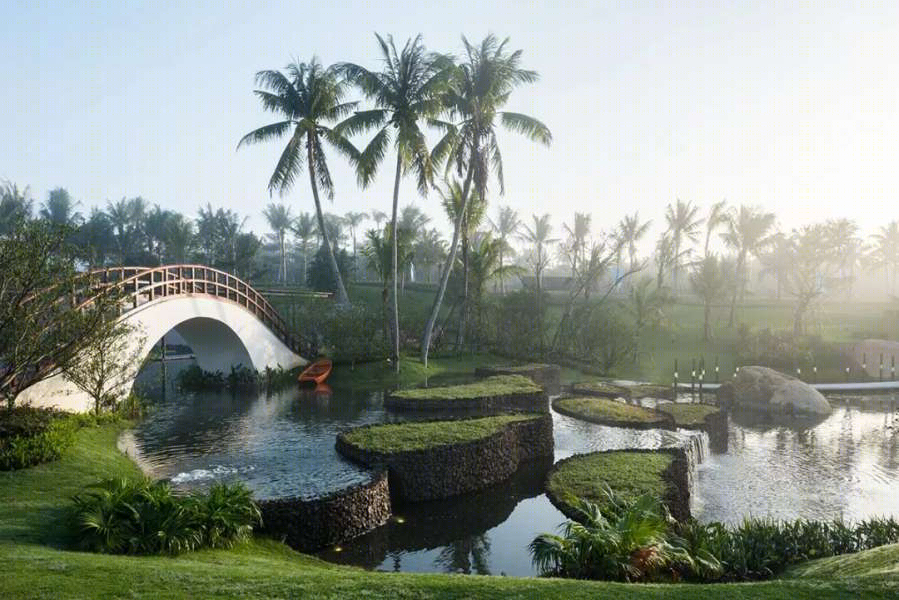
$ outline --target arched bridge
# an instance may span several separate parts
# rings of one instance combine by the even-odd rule
[[[174,265],[153,268],[121,267],[90,272],[90,292],[81,292],[76,304],[80,306],[91,302],[91,295],[115,287],[121,296],[121,319],[134,328],[136,334],[129,337],[128,356],[138,356],[128,380],[132,383],[144,359],[163,336],[174,329],[194,351],[198,365],[205,370],[227,372],[237,364],[260,370],[280,367],[291,368],[307,363],[299,354],[300,342],[267,300],[247,283],[229,273],[200,265]],[[23,391],[16,402],[81,411],[90,409],[93,401],[59,373]]]

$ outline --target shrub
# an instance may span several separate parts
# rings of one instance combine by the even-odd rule
[[[0,470],[16,470],[59,459],[74,443],[74,434],[79,425],[76,419],[64,413],[48,409],[33,408],[28,406],[21,406],[8,410],[0,410]]]
[[[216,484],[208,493],[177,494],[167,482],[156,482],[146,479],[133,480],[120,478],[105,480],[88,487],[88,491],[74,497],[71,519],[72,531],[81,547],[96,552],[119,554],[176,554],[201,548],[228,546],[237,540],[246,538],[260,521],[260,513],[249,492],[242,484]]]
[[[326,246],[322,245],[314,256],[308,267],[307,286],[313,290],[335,293],[337,285],[332,270]],[[352,269],[352,259],[345,249],[336,249],[334,254],[343,282],[348,282]]]
[[[694,562],[692,558],[683,547],[674,546],[669,540],[670,517],[660,502],[650,495],[643,495],[628,501],[622,500],[607,487],[604,492],[607,498],[602,507],[584,500],[575,500],[572,505],[581,515],[577,522],[568,521],[563,527],[563,536],[541,534],[529,546],[535,565],[539,567],[544,575],[589,579],[625,581],[650,581],[669,578],[676,565]]]

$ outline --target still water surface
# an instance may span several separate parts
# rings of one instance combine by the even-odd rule
[[[158,365],[151,365],[140,375],[140,387],[155,399],[154,409],[127,437],[145,469],[184,488],[201,487],[219,479],[240,478],[261,498],[284,496],[315,497],[368,479],[370,473],[341,458],[334,449],[334,438],[340,431],[363,424],[402,420],[402,416],[383,410],[383,393],[355,393],[337,390],[330,394],[317,394],[310,390],[289,389],[275,394],[181,393],[171,384],[173,373],[186,364],[170,362],[164,394]],[[749,415],[732,414],[727,454],[706,454],[697,472],[693,513],[702,520],[738,521],[749,514],[758,516],[861,519],[871,515],[899,514],[899,477],[899,419],[892,408],[868,412],[839,402],[833,414],[820,422],[772,421]],[[320,553],[328,560],[387,570],[456,572],[519,575],[535,574],[526,547],[538,533],[553,532],[565,518],[546,499],[541,486],[552,461],[526,464],[512,479],[484,491],[448,500],[397,507],[392,522],[339,548]],[[682,432],[625,430],[594,425],[553,413],[556,460],[581,452],[632,447],[657,447],[684,443],[696,434]]]

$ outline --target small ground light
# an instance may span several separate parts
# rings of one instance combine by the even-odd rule
[[[402,517],[396,516],[398,517],[394,517],[394,522],[401,524],[405,523],[405,519]]]
[[[336,546],[332,549],[336,552],[340,552],[344,549],[340,546]]]

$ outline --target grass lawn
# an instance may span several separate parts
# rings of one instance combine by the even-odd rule
[[[460,599],[470,598],[509,599],[542,598],[572,600],[593,598],[616,599],[670,598],[687,599],[835,599],[895,597],[899,577],[868,579],[863,571],[857,579],[844,579],[830,571],[823,580],[806,579],[735,585],[631,585],[558,580],[497,577],[373,573],[359,569],[335,566],[293,551],[278,542],[260,539],[226,550],[208,550],[175,557],[123,557],[67,551],[59,546],[65,541],[58,524],[71,496],[87,484],[112,475],[139,476],[137,468],[115,449],[116,425],[79,431],[74,452],[62,460],[21,471],[0,473],[0,598],[148,598],[159,599],[182,598],[320,599],[355,598]]]
[[[693,427],[703,425],[705,417],[720,411],[718,407],[708,405],[692,403],[664,403],[657,406],[659,410],[673,416],[675,420],[676,425],[682,427]]]
[[[487,437],[493,434],[509,423],[537,418],[533,415],[504,415],[484,418],[445,421],[413,422],[379,425],[360,428],[350,432],[344,436],[345,441],[355,446],[380,453],[394,453],[468,442]]]
[[[369,362],[357,364],[354,369],[345,364],[336,364],[327,383],[335,388],[361,390],[379,390],[395,388],[405,388],[425,384],[432,377],[455,375],[474,375],[474,370],[479,366],[496,364],[503,360],[488,354],[458,354],[460,355],[430,357],[427,369],[417,357],[405,355],[401,357],[399,374],[395,373],[393,366],[386,361]]]
[[[663,425],[667,420],[656,412],[639,406],[631,405],[608,398],[594,397],[572,397],[570,398],[561,398],[553,402],[553,409],[587,421],[605,424],[623,426],[632,425],[643,426],[651,424]]]
[[[592,395],[611,398],[616,398],[620,397],[625,398],[630,398],[630,390],[626,387],[614,384],[604,381],[591,381],[589,382],[583,382],[575,383],[572,388],[575,393]]]
[[[448,386],[412,389],[395,392],[393,396],[409,400],[448,400],[446,401],[469,399],[516,394],[529,394],[542,392],[542,388],[527,377],[520,375],[501,375],[486,378],[472,383]]]
[[[602,491],[602,483],[606,484],[615,492],[626,498],[633,498],[645,494],[651,494],[657,497],[664,497],[667,485],[661,475],[671,464],[673,457],[670,453],[616,451],[594,453],[572,457],[553,470],[547,483],[547,488],[555,497],[564,500],[569,495],[595,502],[601,505],[605,497]]]

